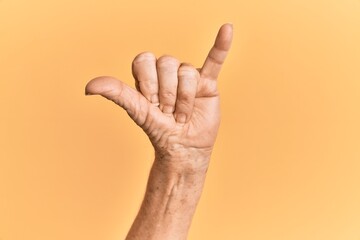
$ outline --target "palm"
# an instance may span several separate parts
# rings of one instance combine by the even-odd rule
[[[144,104],[143,109],[147,108],[148,114],[145,119],[148,119],[142,126],[143,129],[149,137],[155,148],[162,148],[169,145],[169,136],[171,136],[175,141],[183,146],[205,149],[207,148],[211,148],[215,140],[220,120],[219,98],[216,94],[215,96],[203,97],[196,98],[193,111],[189,121],[184,124],[177,123],[174,115],[165,114],[157,107],[147,101],[143,100],[141,104]]]

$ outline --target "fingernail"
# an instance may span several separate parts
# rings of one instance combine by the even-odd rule
[[[186,115],[182,113],[180,113],[176,115],[176,121],[179,123],[186,123]]]

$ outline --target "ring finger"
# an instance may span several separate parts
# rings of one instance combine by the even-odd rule
[[[172,114],[174,113],[177,93],[178,79],[177,75],[180,63],[176,58],[169,56],[161,56],[157,61],[158,85],[159,83],[159,95],[160,109],[163,113]]]

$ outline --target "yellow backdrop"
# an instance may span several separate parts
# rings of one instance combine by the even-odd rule
[[[360,234],[360,0],[279,0],[271,1],[259,0],[139,1],[108,0],[98,1],[0,0],[0,240],[118,240],[124,238],[136,214],[142,199],[153,154],[149,141],[122,109],[100,97],[84,97],[84,87],[88,80],[99,75],[113,75],[133,86],[130,68],[133,57],[141,51],[150,50],[158,56],[165,54],[175,55],[181,60],[201,66],[220,25],[225,22],[233,22],[235,30],[233,47],[219,80],[222,99],[222,123],[204,191],[188,239],[305,240],[359,240]]]

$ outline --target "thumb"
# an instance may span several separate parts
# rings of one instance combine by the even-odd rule
[[[93,79],[86,84],[85,91],[85,95],[100,95],[112,101],[124,109],[133,120],[140,126],[144,124],[149,108],[149,104],[148,100],[137,91],[124,83],[112,77],[108,76],[102,76]]]

